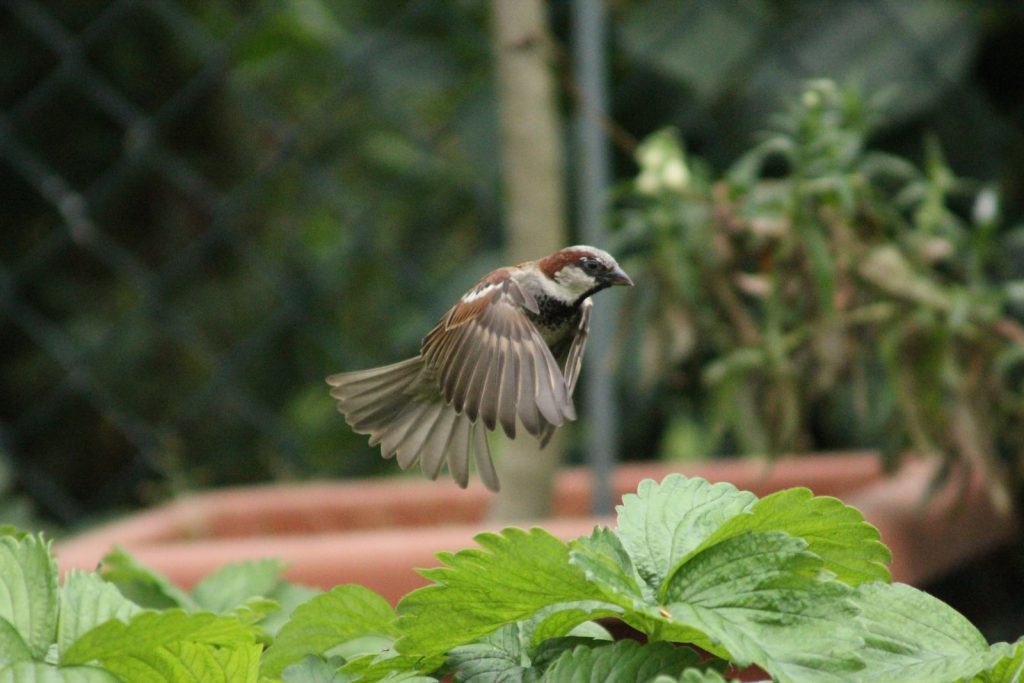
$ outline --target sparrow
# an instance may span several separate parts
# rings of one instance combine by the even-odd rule
[[[407,469],[419,461],[424,475],[435,480],[446,462],[452,478],[463,488],[468,484],[471,455],[484,485],[496,492],[500,486],[484,431],[494,431],[499,424],[508,438],[516,438],[518,423],[545,447],[557,427],[576,418],[573,397],[588,332],[593,294],[614,285],[633,286],[632,280],[606,251],[580,244],[562,249],[544,258],[494,270],[473,285],[423,339],[419,355],[392,365],[331,375],[326,380],[339,409],[354,432],[370,435],[370,446],[380,445],[383,458],[395,458],[400,468]]]

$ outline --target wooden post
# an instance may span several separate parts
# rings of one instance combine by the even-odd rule
[[[547,8],[544,0],[491,0],[497,74],[501,158],[503,163],[507,254],[511,263],[535,259],[567,246],[566,201],[561,129],[557,107],[546,15]],[[544,517],[549,513],[555,473],[561,462],[564,449],[564,427],[542,452],[534,438],[523,432],[515,441],[501,440],[501,456],[498,466],[503,487],[488,515],[494,520],[512,520]]]

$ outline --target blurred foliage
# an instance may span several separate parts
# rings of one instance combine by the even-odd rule
[[[956,178],[933,142],[923,169],[901,157],[871,149],[867,141],[880,122],[883,105],[829,81],[816,81],[776,120],[774,130],[719,177],[685,153],[676,133],[664,130],[649,137],[638,148],[639,175],[620,197],[621,242],[636,282],[630,329],[644,328],[638,362],[641,394],[657,389],[677,427],[667,433],[704,457],[724,448],[769,455],[844,445],[881,448],[890,456],[907,449],[977,467],[991,478],[997,502],[1009,505],[1004,457],[1013,458],[1015,476],[1024,465],[1024,327],[1007,315],[1007,306],[1020,282],[1002,278],[1011,267],[999,228],[999,204],[995,191]]]
[[[8,453],[0,449],[0,520],[7,525],[44,530],[48,530],[48,523],[36,515],[33,502],[23,495],[16,491],[16,478],[14,468]]]
[[[1024,172],[1018,161],[1024,154],[1024,72],[1013,66],[1024,60],[1024,5],[1004,1],[895,0],[745,0],[738,2],[649,0],[612,2],[618,10],[613,30],[624,59],[618,60],[618,80],[613,89],[616,119],[631,131],[650,132],[670,124],[684,131],[689,150],[723,170],[748,149],[753,136],[808,79],[826,77],[838,83],[858,83],[864,92],[895,91],[883,129],[876,131],[879,146],[913,159],[920,156],[921,131],[931,131],[941,140],[954,168],[970,178],[998,178],[1009,204],[1024,204]]]
[[[14,21],[3,27],[5,62],[27,74],[10,85],[9,133],[40,162],[69,183],[67,199],[85,204],[84,219],[71,223],[33,183],[32,167],[3,164],[0,200],[8,227],[0,251],[4,278],[0,404],[3,423],[12,425],[24,483],[48,500],[49,511],[71,522],[87,510],[155,500],[179,489],[280,477],[364,474],[391,468],[337,414],[322,382],[326,374],[409,356],[458,290],[498,263],[497,164],[490,147],[493,112],[484,7],[471,3],[256,3],[198,2],[156,5],[73,1],[47,5],[55,20],[82,35],[80,48],[92,68],[63,77],[31,61],[52,54]],[[56,481],[51,491],[35,484]]]
[[[279,477],[348,476],[395,470],[344,425],[324,390],[324,375],[404,358],[455,297],[503,257],[488,7],[484,0],[163,0],[143,3],[102,0],[29,0],[0,7],[0,222],[0,448],[10,454],[19,485],[44,513],[71,525],[88,515],[158,500],[182,489]],[[708,401],[699,363],[715,363],[711,350],[739,351],[739,342],[686,337],[709,295],[684,282],[656,287],[657,296],[679,295],[665,311],[671,331],[661,333],[675,372],[642,386],[626,378],[622,405],[627,455],[646,458],[666,438],[705,453],[796,444],[825,448],[857,444],[897,447],[898,395],[874,389],[909,348],[935,366],[969,374],[981,394],[995,371],[969,362],[994,320],[1003,294],[1024,291],[1024,230],[1012,228],[1024,199],[1023,10],[999,0],[870,0],[701,2],[697,0],[610,0],[611,115],[624,131],[639,137],[672,124],[708,167],[686,157],[668,179],[689,189],[646,196],[635,214],[663,212],[666,227],[687,211],[686,225],[715,233],[702,212],[727,209],[738,226],[757,225],[757,238],[662,227],[632,267],[653,273],[710,239],[736,252],[749,290],[804,268],[805,298],[786,291],[772,304],[725,278],[748,317],[774,322],[753,352],[773,354],[760,382],[785,397],[792,370],[821,365],[821,378],[796,389],[799,404],[831,385],[851,388],[802,416],[783,403],[741,444],[724,423],[709,431],[702,422]],[[914,275],[939,286],[950,310],[876,291],[897,311],[919,319],[912,338],[893,338],[872,365],[863,358],[855,379],[839,362],[851,353],[819,326],[791,336],[798,313],[810,312],[846,345],[871,326],[843,321],[864,302],[837,300],[864,287],[828,277],[829,258],[852,274],[826,234],[811,226],[827,212],[850,226],[851,206],[887,207],[918,236],[873,261],[885,271],[894,252]],[[863,83],[866,91],[900,85],[883,126],[864,119],[834,145],[859,144],[874,129],[873,145],[909,161],[872,170],[865,149],[818,151],[803,160],[765,145],[734,166],[768,118],[804,79],[820,76]],[[921,164],[920,140],[933,130],[952,169],[991,181],[1002,200],[990,222],[970,219],[973,201],[983,219],[996,194],[954,179],[936,150]],[[552,29],[568,54],[570,2],[551,0]],[[773,251],[796,240],[770,236],[780,226],[817,237],[812,250]],[[885,231],[904,236],[891,215],[882,214],[877,235],[856,237],[856,244],[882,247]],[[743,364],[721,358],[717,387],[738,386]],[[617,157],[620,178],[634,173],[631,149]],[[797,164],[806,178],[841,177],[827,190],[795,176]],[[951,244],[953,257],[925,257],[928,245]],[[927,414],[920,432],[944,449]],[[567,114],[572,102],[572,76],[563,68]],[[651,319],[651,299],[637,313]]]

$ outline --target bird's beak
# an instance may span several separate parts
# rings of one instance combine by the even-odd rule
[[[625,286],[635,286],[632,280],[620,267],[616,266],[613,270],[607,272],[604,278],[605,282],[610,286],[618,285]]]

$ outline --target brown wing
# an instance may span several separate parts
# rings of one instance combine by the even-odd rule
[[[582,359],[589,331],[591,311],[593,305],[591,299],[586,299],[581,306],[581,315],[574,334],[555,349],[553,355],[561,368],[566,384],[569,399],[572,400],[582,364]],[[555,430],[554,426],[548,425],[539,436],[541,447],[546,446]]]
[[[428,367],[436,373],[438,384],[447,403],[475,423],[478,418],[491,430],[499,423],[510,438],[515,436],[517,417],[530,434],[539,435],[551,426],[556,427],[575,417],[570,391],[562,371],[546,344],[524,311],[537,312],[537,302],[513,280],[505,278],[491,282],[485,281],[453,307],[424,339],[421,354]]]

